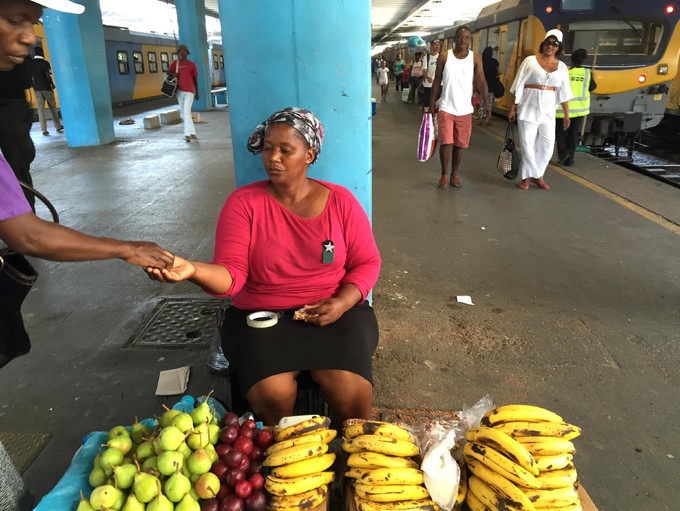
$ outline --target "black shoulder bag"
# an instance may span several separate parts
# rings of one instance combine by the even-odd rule
[[[161,88],[161,93],[169,97],[173,97],[176,93],[178,87],[179,67],[179,60],[176,68],[176,72],[174,77],[167,77],[163,82]]]
[[[509,180],[513,180],[517,178],[519,169],[520,161],[515,145],[514,136],[513,124],[508,122],[505,135],[504,144],[497,161],[497,168],[504,177]]]
[[[0,367],[4,366],[14,358],[28,353],[31,348],[30,339],[25,329],[21,312],[21,306],[31,288],[37,280],[38,274],[27,259],[21,254],[14,252],[8,249],[0,249]],[[25,183],[21,182],[22,187],[30,192],[47,206],[55,223],[59,222],[58,214],[52,204],[39,192]]]

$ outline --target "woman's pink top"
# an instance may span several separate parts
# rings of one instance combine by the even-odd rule
[[[319,216],[312,218],[302,218],[287,210],[266,191],[267,181],[261,181],[238,188],[228,198],[222,210],[217,224],[214,262],[226,268],[233,278],[232,286],[224,296],[232,296],[232,305],[245,310],[273,310],[298,307],[334,296],[343,284],[350,283],[357,287],[364,300],[377,281],[381,262],[368,217],[360,204],[349,190],[341,186],[322,181],[316,181],[331,190],[327,204]]]

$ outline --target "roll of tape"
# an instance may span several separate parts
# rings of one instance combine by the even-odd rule
[[[278,313],[270,311],[260,311],[249,314],[246,319],[247,325],[253,328],[268,328],[273,326],[278,323]]]

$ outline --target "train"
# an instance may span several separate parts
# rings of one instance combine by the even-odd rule
[[[558,27],[564,34],[564,52],[561,58],[568,65],[570,55],[575,49],[584,48],[590,54],[584,65],[591,68],[597,87],[591,95],[591,114],[587,117],[583,143],[590,146],[629,145],[639,132],[657,126],[665,115],[680,114],[680,75],[678,71],[680,56],[680,5],[674,0],[501,0],[482,9],[476,20],[465,24],[470,28],[472,35],[472,50],[481,54],[486,47],[491,46],[498,61],[501,81],[508,92],[523,58],[537,53],[547,30]],[[443,40],[443,50],[453,48],[455,31],[462,23],[456,23],[451,28],[429,37]],[[507,92],[502,98],[495,100],[493,110],[500,115],[507,115],[512,99]],[[389,58],[398,53],[406,55],[405,45],[397,45],[387,52]]]
[[[166,72],[171,62],[177,58],[178,40],[172,36],[135,32],[123,27],[108,26],[104,25],[105,47],[112,105],[117,106],[163,97],[160,91],[161,85],[166,76]],[[223,87],[226,83],[223,52],[221,44],[209,42],[208,49],[211,65],[211,88]],[[46,59],[50,60],[48,43],[45,37],[43,25],[37,25],[35,29],[38,40],[37,45],[43,47]],[[32,89],[28,92],[31,105],[36,107]],[[57,86],[56,96],[58,102],[58,92],[59,78],[55,75],[54,80]]]

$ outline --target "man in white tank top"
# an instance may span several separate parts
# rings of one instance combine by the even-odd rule
[[[478,89],[484,101],[486,119],[490,118],[491,112],[488,100],[488,87],[484,76],[481,58],[470,50],[471,33],[468,27],[460,26],[455,35],[455,48],[439,54],[429,105],[431,112],[436,112],[438,124],[438,138],[440,146],[441,176],[438,187],[442,188],[449,184],[454,187],[461,187],[458,172],[462,156],[462,150],[468,147],[472,128],[472,116],[474,109],[472,102],[473,89]],[[434,104],[441,98],[437,111]],[[451,169],[449,182],[448,173],[449,165]]]

